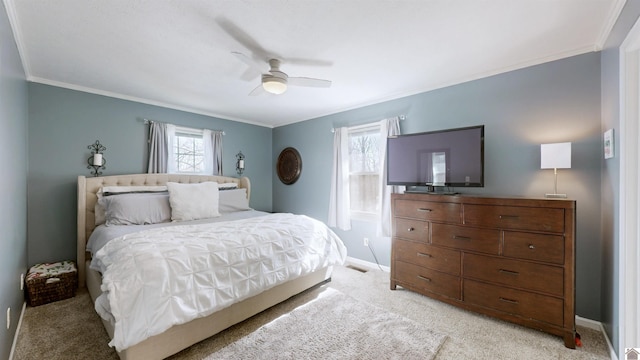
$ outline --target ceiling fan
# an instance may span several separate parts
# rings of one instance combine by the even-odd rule
[[[277,59],[271,59],[268,61],[269,65],[269,70],[265,72],[264,64],[257,62],[253,59],[239,52],[232,52],[232,54],[255,70],[261,74],[261,84],[248,94],[252,96],[259,95],[265,92],[278,95],[283,93],[287,90],[288,86],[315,87],[322,88],[326,88],[330,87],[332,82],[328,80],[305,77],[290,77],[280,69],[281,60]]]

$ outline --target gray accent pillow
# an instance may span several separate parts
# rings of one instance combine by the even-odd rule
[[[246,189],[242,188],[241,189],[225,190],[219,192],[219,204],[218,209],[221,214],[234,212],[241,211],[252,210],[250,209],[246,194]]]
[[[106,196],[113,196],[131,193],[163,193],[161,192],[167,193],[167,186],[106,186],[101,188],[96,194],[98,199],[94,208],[95,224],[97,226],[105,223],[105,216],[104,209],[99,200]]]
[[[105,210],[105,225],[141,225],[167,222],[171,221],[171,209],[169,201],[169,193],[141,193],[121,194],[117,196],[109,196],[101,198],[99,201]]]

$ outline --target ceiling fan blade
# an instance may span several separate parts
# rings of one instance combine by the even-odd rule
[[[259,75],[260,74],[266,73],[268,70],[265,63],[263,63],[259,62],[248,56],[242,53],[233,51],[232,54],[233,55],[238,59],[247,65]]]
[[[223,16],[219,16],[215,18],[215,21],[222,30],[238,43],[247,49],[253,54],[257,57],[262,58],[267,58],[267,52],[258,42],[242,29],[230,20]]]
[[[268,93],[263,89],[262,83],[255,88],[247,95],[252,96],[257,96]]]
[[[323,88],[327,88],[331,86],[332,82],[328,80],[304,77],[288,77],[288,85],[294,86],[313,87]]]
[[[248,68],[241,74],[240,79],[246,81],[252,81],[260,75],[252,68]]]
[[[283,60],[288,64],[292,64],[304,66],[319,67],[328,67],[333,66],[333,62],[325,60],[314,59],[300,58],[290,58],[288,57]]]

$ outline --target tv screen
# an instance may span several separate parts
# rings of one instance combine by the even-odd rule
[[[403,135],[387,138],[387,185],[424,186],[479,187],[484,187],[484,125],[477,126]]]

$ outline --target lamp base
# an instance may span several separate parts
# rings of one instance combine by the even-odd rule
[[[545,194],[545,197],[548,198],[567,198],[567,195],[565,194],[559,194],[553,193],[555,194]]]

